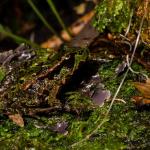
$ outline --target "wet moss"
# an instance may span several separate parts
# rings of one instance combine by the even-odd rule
[[[70,112],[59,112],[51,114],[47,114],[47,116],[39,116],[35,118],[24,116],[25,123],[25,127],[21,128],[9,121],[7,117],[3,115],[0,116],[0,149],[32,149],[30,148],[39,149],[69,149],[72,144],[81,140],[87,135],[92,132],[103,119],[106,113],[110,103],[110,101],[105,102],[104,107],[93,107],[89,99],[87,99],[74,90],[71,95],[70,100],[67,101],[71,103],[70,107],[75,110],[75,109],[79,110],[78,106],[79,107],[83,107],[84,113],[81,113],[82,109],[80,111]],[[120,101],[115,101],[115,102],[106,120],[106,121],[100,129],[98,129],[97,133],[91,136],[90,139],[73,148],[74,149],[86,149],[84,148],[101,149],[145,149],[150,146],[149,144],[150,132],[149,112],[145,109],[139,109],[135,106],[131,100],[132,95],[135,95],[135,89],[132,84],[132,79],[135,79],[135,74],[129,73],[127,78],[117,98],[122,99],[127,103],[123,103]],[[100,77],[103,84],[105,85],[106,89],[109,89],[113,95],[117,88],[121,80],[123,75],[119,76],[115,75],[115,69],[120,62],[120,60],[112,60],[111,62],[105,63],[100,65],[99,72]],[[68,134],[64,135],[51,130],[51,126],[59,121],[68,121]],[[62,73],[60,75],[62,78],[67,71],[64,67],[60,72]],[[138,64],[134,64],[133,68],[137,70],[142,68]]]

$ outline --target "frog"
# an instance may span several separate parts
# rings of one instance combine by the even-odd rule
[[[62,51],[56,52],[52,50],[46,49],[25,49],[24,47],[22,51],[15,50],[15,53],[11,53],[8,60],[8,58],[5,59],[2,64],[7,70],[6,76],[0,84],[0,108],[1,112],[4,112],[8,114],[17,113],[33,115],[39,113],[47,111],[54,113],[64,108],[64,101],[60,100],[58,95],[62,86],[66,84],[74,73],[78,68],[80,61],[85,62],[88,57],[88,53],[86,49],[79,49],[75,50],[74,48],[69,49],[65,47]],[[81,56],[84,55],[84,59],[76,60],[78,55],[78,57]],[[28,51],[28,55],[26,57],[22,57],[27,53]]]
[[[88,45],[83,44],[83,45],[79,47],[78,40],[74,40],[72,44],[64,45],[57,51],[47,48],[29,48],[21,47],[14,50],[14,54],[11,50],[10,52],[10,56],[6,57],[2,63],[2,65],[6,70],[6,74],[5,78],[1,81],[0,86],[0,109],[1,113],[9,114],[16,113],[24,114],[29,115],[35,115],[41,113],[47,113],[54,114],[61,111],[73,111],[67,105],[66,107],[67,101],[65,97],[66,92],[75,91],[78,87],[80,90],[80,85],[82,81],[88,79],[93,75],[97,73],[100,64],[107,61],[107,59],[96,58],[96,54],[94,50],[93,55],[88,48],[93,41],[94,40],[90,38]],[[99,33],[94,30],[92,34],[96,33],[94,37],[95,39]],[[108,45],[106,41],[103,45]],[[105,53],[105,47],[104,49],[104,55]],[[83,33],[87,31],[85,30]],[[84,35],[82,38],[84,39]],[[86,41],[88,40],[86,37]]]

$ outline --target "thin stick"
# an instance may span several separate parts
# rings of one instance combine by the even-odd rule
[[[133,13],[133,8],[130,14],[130,18],[129,23],[125,34],[125,38],[128,34],[131,26]]]
[[[135,74],[142,74],[147,80],[148,78],[148,76],[146,74],[139,72],[133,70],[129,64],[129,55],[127,55],[126,58],[127,65],[130,71]]]

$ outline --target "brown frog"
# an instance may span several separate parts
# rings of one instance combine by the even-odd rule
[[[7,61],[7,68],[12,68],[7,74],[5,78],[0,85],[0,108],[2,112],[13,113],[19,112],[32,115],[41,112],[50,111],[54,112],[62,109],[64,103],[59,100],[58,96],[57,96],[62,86],[67,83],[69,79],[74,73],[80,63],[75,61],[76,52],[74,50],[69,52],[68,51],[64,52],[59,52],[52,55],[48,52],[46,53],[46,49],[41,49],[37,52],[35,52],[35,56],[30,58],[26,57],[23,61],[20,59],[25,51],[18,52],[18,49],[14,54],[10,53],[9,60],[6,58],[3,63]],[[78,55],[82,55],[82,51],[78,50]],[[33,51],[29,50],[30,53],[33,54]],[[45,59],[46,54],[48,58]],[[87,56],[86,55],[84,61],[85,61]],[[13,60],[15,56],[15,60],[11,61]],[[42,53],[44,53],[43,55],[42,57]]]
[[[80,48],[75,46],[75,48],[71,47],[72,48],[65,48],[65,47],[58,52],[53,51],[48,49],[25,49],[21,50],[17,49],[13,55],[11,50],[9,55],[2,63],[4,67],[10,68],[4,80],[0,84],[0,108],[1,112],[10,113],[20,113],[32,115],[39,113],[48,112],[54,113],[60,110],[70,111],[65,105],[65,93],[71,91],[75,90],[79,87],[81,82],[86,78],[88,79],[97,72],[100,62],[101,64],[101,59],[97,60],[89,60],[92,58],[91,53],[89,56],[89,49],[84,47]],[[90,39],[89,45],[93,40]],[[72,44],[76,45],[76,41]],[[102,63],[106,61],[102,59]]]

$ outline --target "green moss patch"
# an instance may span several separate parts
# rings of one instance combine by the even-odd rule
[[[91,133],[100,123],[103,119],[109,106],[110,102],[109,101],[104,103],[104,107],[97,107],[93,109],[88,111],[84,114],[80,113],[79,115],[77,114],[65,113],[65,112],[52,116],[43,116],[36,118],[24,117],[25,121],[25,127],[21,128],[16,125],[7,119],[5,116],[1,115],[0,118],[1,123],[0,126],[0,149],[29,149],[33,148],[38,149],[70,149],[71,145],[83,139],[87,135]],[[105,123],[98,129],[97,133],[93,135],[86,141],[80,144],[72,149],[84,149],[86,148],[97,149],[145,149],[149,147],[150,131],[149,117],[149,112],[145,109],[139,109],[135,106],[131,100],[132,95],[135,95],[135,89],[131,83],[131,79],[136,77],[130,72],[117,98],[122,99],[126,102],[126,104],[119,101],[115,101],[113,106],[109,114]],[[110,90],[113,95],[117,88],[122,78],[122,75],[118,77],[115,74],[115,69],[120,62],[121,61],[115,60],[114,61],[101,65],[99,69],[99,73],[103,83],[104,83],[106,88]],[[59,121],[68,121],[68,129],[67,127],[68,134],[66,135],[54,132],[49,128],[53,125]],[[133,64],[134,68],[137,68],[138,64]],[[86,105],[88,104],[86,100]]]

